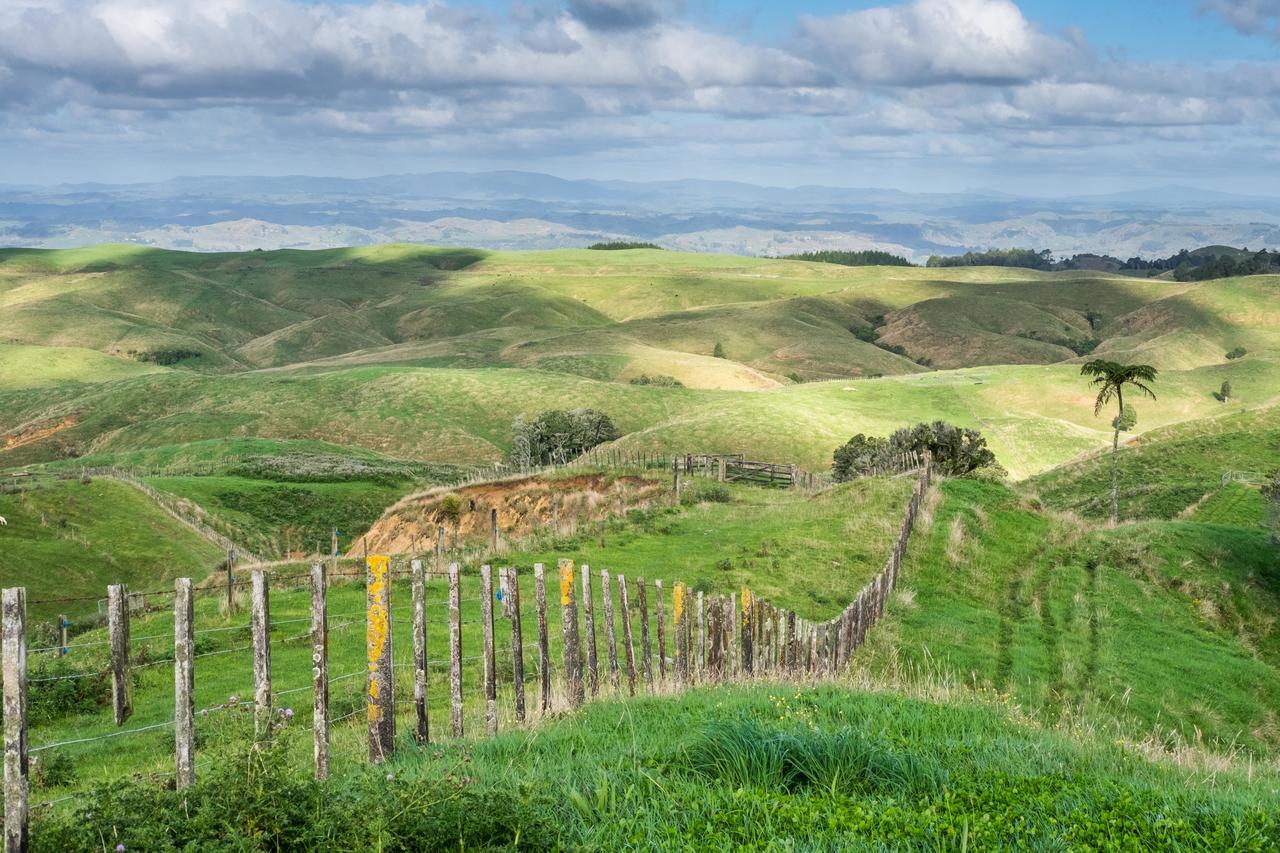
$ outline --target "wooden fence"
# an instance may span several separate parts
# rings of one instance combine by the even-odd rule
[[[552,581],[561,627],[560,660],[552,662],[545,566],[536,564],[533,573],[537,642],[525,647],[519,573],[515,569],[480,566],[480,690],[485,734],[499,731],[496,623],[510,623],[510,707],[517,726],[528,721],[531,707],[544,716],[558,703],[572,709],[600,696],[662,691],[752,679],[814,679],[839,674],[884,612],[931,478],[928,459],[919,474],[886,562],[837,617],[823,622],[808,620],[752,593],[710,595],[676,580],[668,589],[661,580],[631,579],[559,559]],[[411,597],[413,736],[422,745],[432,740],[427,695],[430,670],[426,647],[427,581],[442,574],[447,578],[449,736],[463,737],[465,689],[463,662],[464,624],[462,617],[462,566],[453,562],[444,573],[429,570],[421,558],[412,559],[407,570],[394,571],[387,556],[364,559],[366,667],[342,677],[364,677],[369,762],[384,762],[396,748],[396,665],[391,654],[393,579],[408,576]],[[337,573],[318,562],[304,578],[310,592],[310,686],[273,693],[270,592],[278,578],[264,568],[252,571],[251,632],[254,738],[266,742],[272,735],[278,695],[305,689],[313,694],[312,736],[315,776],[325,778],[329,772],[329,739],[334,723],[329,710],[329,591]],[[28,754],[65,744],[27,745],[28,692],[25,588],[9,588],[0,593],[0,656],[3,670],[5,850],[25,851],[28,843]],[[178,578],[174,591],[174,711],[173,726],[175,783],[181,789],[196,779],[195,680],[197,654],[192,581]],[[122,584],[108,587],[111,705],[114,724],[122,727],[134,712],[130,647],[131,592]],[[525,648],[536,649],[537,701],[527,702]],[[727,472],[732,457],[710,457],[718,476]],[[161,727],[153,725],[117,732],[124,735]],[[553,669],[560,675],[553,697]]]

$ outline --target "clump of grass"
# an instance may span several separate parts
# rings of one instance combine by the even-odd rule
[[[833,730],[811,729],[792,731],[771,729],[752,718],[711,720],[685,754],[688,768],[706,777],[737,786],[790,791],[817,788],[854,794],[874,792],[917,793],[937,791],[945,779],[945,771],[926,760],[887,745],[847,726]]]

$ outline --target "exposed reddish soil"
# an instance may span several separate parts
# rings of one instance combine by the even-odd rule
[[[76,425],[77,419],[73,416],[67,416],[60,419],[51,419],[35,423],[16,431],[0,435],[0,450],[9,450],[41,440]]]
[[[538,476],[455,488],[440,488],[407,497],[388,509],[365,536],[369,553],[401,553],[433,550],[440,526],[446,529],[446,544],[476,545],[489,542],[491,531],[491,510],[497,509],[500,542],[509,542],[540,531],[551,531],[554,503],[561,533],[568,533],[581,524],[619,514],[619,495],[626,510],[647,506],[654,501],[669,498],[665,482],[634,476],[617,477],[601,474],[586,474],[568,478],[548,480]],[[446,497],[452,493],[462,500],[462,513],[455,523],[441,508]]]

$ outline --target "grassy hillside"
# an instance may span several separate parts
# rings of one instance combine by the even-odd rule
[[[924,373],[866,381],[813,383],[755,392],[643,387],[540,371],[481,369],[378,367],[204,376],[181,371],[81,388],[57,387],[0,394],[0,429],[15,437],[32,430],[40,436],[0,450],[0,466],[15,466],[78,454],[93,456],[233,437],[327,441],[406,459],[449,464],[471,464],[499,460],[508,448],[512,418],[556,405],[589,406],[611,413],[624,433],[622,447],[669,451],[738,451],[815,468],[827,467],[832,450],[858,431],[884,435],[905,424],[938,418],[981,429],[1010,473],[1022,478],[1109,444],[1108,417],[1094,417],[1090,392],[1073,365],[1055,366],[1007,366]],[[1274,404],[1280,383],[1280,363],[1259,359],[1244,360],[1161,375],[1159,402],[1139,404],[1139,429],[1146,430],[1223,412],[1211,393],[1228,377],[1235,387],[1235,406]]]
[[[1153,737],[1167,745],[1207,744],[1218,750],[1241,746],[1268,755],[1280,742],[1280,729],[1275,710],[1280,700],[1280,635],[1275,634],[1273,614],[1280,605],[1280,566],[1265,533],[1257,529],[1187,522],[1151,522],[1105,530],[1039,511],[1008,489],[966,481],[944,482],[929,532],[917,540],[903,570],[904,588],[893,604],[894,619],[876,629],[864,665],[884,676],[980,685],[1005,694],[1035,717],[1093,729],[1113,724],[1127,738]]]
[[[1278,776],[1228,763],[1211,772],[1150,760],[1132,746],[1036,729],[1006,709],[957,699],[944,704],[826,686],[765,685],[745,688],[699,690],[678,697],[600,704],[531,732],[513,732],[479,743],[448,744],[421,751],[407,745],[392,763],[321,785],[274,759],[285,751],[211,768],[195,789],[177,793],[143,782],[89,799],[74,812],[46,817],[34,826],[34,850],[98,849],[104,838],[130,849],[231,846],[283,849],[753,849],[1109,849],[1125,843],[1135,849],[1269,849],[1280,843]],[[288,730],[281,741],[296,747],[306,733]]]
[[[246,832],[339,844],[451,841],[582,845],[667,844],[691,837],[708,847],[864,836],[891,844],[977,845],[1015,838],[1026,844],[1101,844],[1122,820],[1127,838],[1158,846],[1272,844],[1280,785],[1271,757],[1280,736],[1273,711],[1280,699],[1280,644],[1269,627],[1277,602],[1275,564],[1260,531],[1181,522],[1150,524],[1097,533],[1040,511],[1003,486],[947,480],[927,504],[887,618],[838,684],[816,687],[786,684],[700,691],[686,696],[593,705],[569,719],[483,741],[448,742],[443,581],[428,584],[428,644],[433,662],[429,699],[437,744],[421,753],[402,737],[403,753],[388,767],[363,772],[364,723],[348,719],[334,728],[336,786],[313,790],[303,777],[309,762],[307,592],[286,576],[271,597],[276,704],[295,712],[258,781],[217,832]],[[529,563],[564,555],[634,578],[684,579],[707,591],[728,592],[745,583],[808,616],[827,617],[878,567],[905,497],[906,481],[872,479],[811,496],[734,486],[730,502],[634,513],[626,524],[571,538],[502,556],[520,569],[523,598],[531,601]],[[224,616],[214,589],[197,601],[197,694],[200,774],[227,806],[226,766],[244,776],[250,670],[244,614]],[[45,844],[75,848],[83,834],[201,839],[203,821],[168,807],[164,786],[143,782],[139,791],[71,800],[37,826]],[[165,729],[63,747],[62,777],[39,788],[39,797],[68,797],[100,778],[169,770],[172,742]],[[338,584],[330,596],[334,714],[360,714],[364,652],[363,587]],[[164,652],[172,617],[163,609],[134,622],[141,658],[159,665],[138,669],[134,728],[171,718],[172,684]],[[482,714],[473,654],[479,583],[471,566],[464,575],[466,726],[479,732]],[[32,732],[32,744],[114,732],[102,709],[50,717]],[[509,634],[498,623],[501,729],[512,727]],[[396,662],[408,662],[406,586],[392,592]],[[346,818],[372,792],[400,804],[350,825]],[[88,645],[63,666],[92,671],[103,653]],[[410,685],[400,683],[401,732],[410,729]],[[552,661],[560,660],[558,612],[551,607]],[[531,698],[538,678],[532,645],[525,650]],[[532,608],[525,604],[525,641],[535,636]]]
[[[0,586],[26,586],[29,601],[88,596],[105,597],[108,583],[126,583],[139,590],[167,587],[176,576],[203,577],[217,565],[222,551],[161,510],[138,489],[115,480],[97,477],[91,481],[42,479],[34,483],[26,482],[0,490],[0,514],[9,524],[0,528]],[[93,601],[31,606],[32,619],[49,620],[61,612],[78,615],[97,611]]]
[[[1200,420],[1156,430],[1124,445],[1119,456],[1120,506],[1121,517],[1170,519],[1183,515],[1206,521],[1219,520],[1254,527],[1263,523],[1263,504],[1258,487],[1268,473],[1280,469],[1280,408],[1270,408]],[[1109,517],[1110,455],[1105,453],[1043,473],[1028,484],[1049,504],[1094,518]]]

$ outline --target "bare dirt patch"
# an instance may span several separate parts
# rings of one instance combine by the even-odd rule
[[[456,488],[439,488],[404,498],[385,512],[365,536],[369,553],[401,553],[434,549],[440,527],[445,527],[446,545],[487,543],[491,534],[491,514],[496,508],[501,541],[508,541],[551,530],[556,515],[561,533],[569,533],[583,524],[616,515],[624,506],[626,510],[645,507],[657,500],[670,499],[665,482],[634,476],[617,477],[603,474],[587,474],[561,479],[530,477]],[[455,494],[462,505],[456,520],[448,513],[446,498]]]

